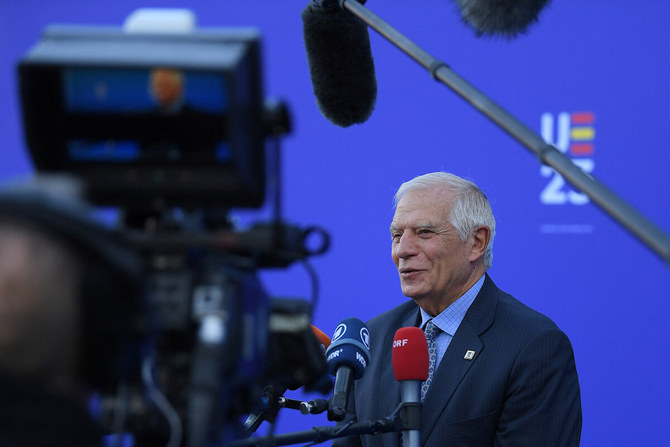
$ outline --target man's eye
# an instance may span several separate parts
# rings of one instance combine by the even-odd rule
[[[398,242],[400,240],[401,234],[399,233],[393,233],[392,236],[392,241],[394,242]]]

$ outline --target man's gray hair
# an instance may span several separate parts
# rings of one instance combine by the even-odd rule
[[[394,197],[394,207],[396,207],[401,199],[407,191],[426,189],[442,188],[455,194],[456,200],[449,215],[446,219],[457,231],[461,240],[465,242],[471,234],[474,229],[481,225],[487,226],[490,230],[490,239],[486,248],[483,260],[484,265],[488,268],[492,265],[492,249],[495,233],[495,221],[489,200],[483,192],[475,183],[452,174],[444,172],[433,172],[416,177],[402,184],[397,191]]]

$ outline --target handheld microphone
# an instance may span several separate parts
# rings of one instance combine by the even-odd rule
[[[346,414],[347,400],[353,381],[361,378],[369,362],[370,338],[367,326],[360,320],[356,318],[349,318],[342,321],[337,327],[332,338],[332,342],[326,353],[326,360],[328,372],[335,377],[333,396],[328,405],[328,420],[335,421],[342,421]]]
[[[311,324],[311,328],[318,341],[322,351],[325,358],[325,353],[331,343],[331,339],[321,330],[315,326]]]
[[[324,0],[313,0],[302,12],[304,38],[311,78],[318,108],[329,121],[341,127],[347,127],[353,124],[361,124],[369,118],[375,106],[377,91],[377,85],[367,25],[350,12],[339,7],[336,2]]]
[[[429,364],[429,358],[427,342],[424,332],[419,327],[406,327],[398,329],[394,338],[392,352],[392,363],[395,379],[401,383],[401,397],[403,403],[420,403],[420,383],[428,378]],[[420,430],[416,429],[403,430],[403,447],[420,447]]]

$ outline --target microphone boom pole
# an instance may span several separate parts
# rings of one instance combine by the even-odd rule
[[[341,7],[346,9],[358,17],[398,48],[428,70],[433,78],[443,83],[531,151],[542,163],[548,165],[585,194],[620,224],[636,236],[658,255],[670,266],[670,237],[638,211],[605,186],[587,174],[554,146],[548,144],[537,134],[457,74],[445,63],[436,59],[356,0],[339,0]]]

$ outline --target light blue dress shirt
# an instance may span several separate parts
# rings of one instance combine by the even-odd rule
[[[442,331],[434,340],[436,346],[437,354],[436,365],[439,365],[455,333],[463,319],[467,311],[482,287],[486,275],[482,275],[480,279],[467,291],[459,298],[434,318],[427,314],[424,310],[420,308],[422,320],[420,328],[424,329],[427,322],[432,318],[434,322]]]

